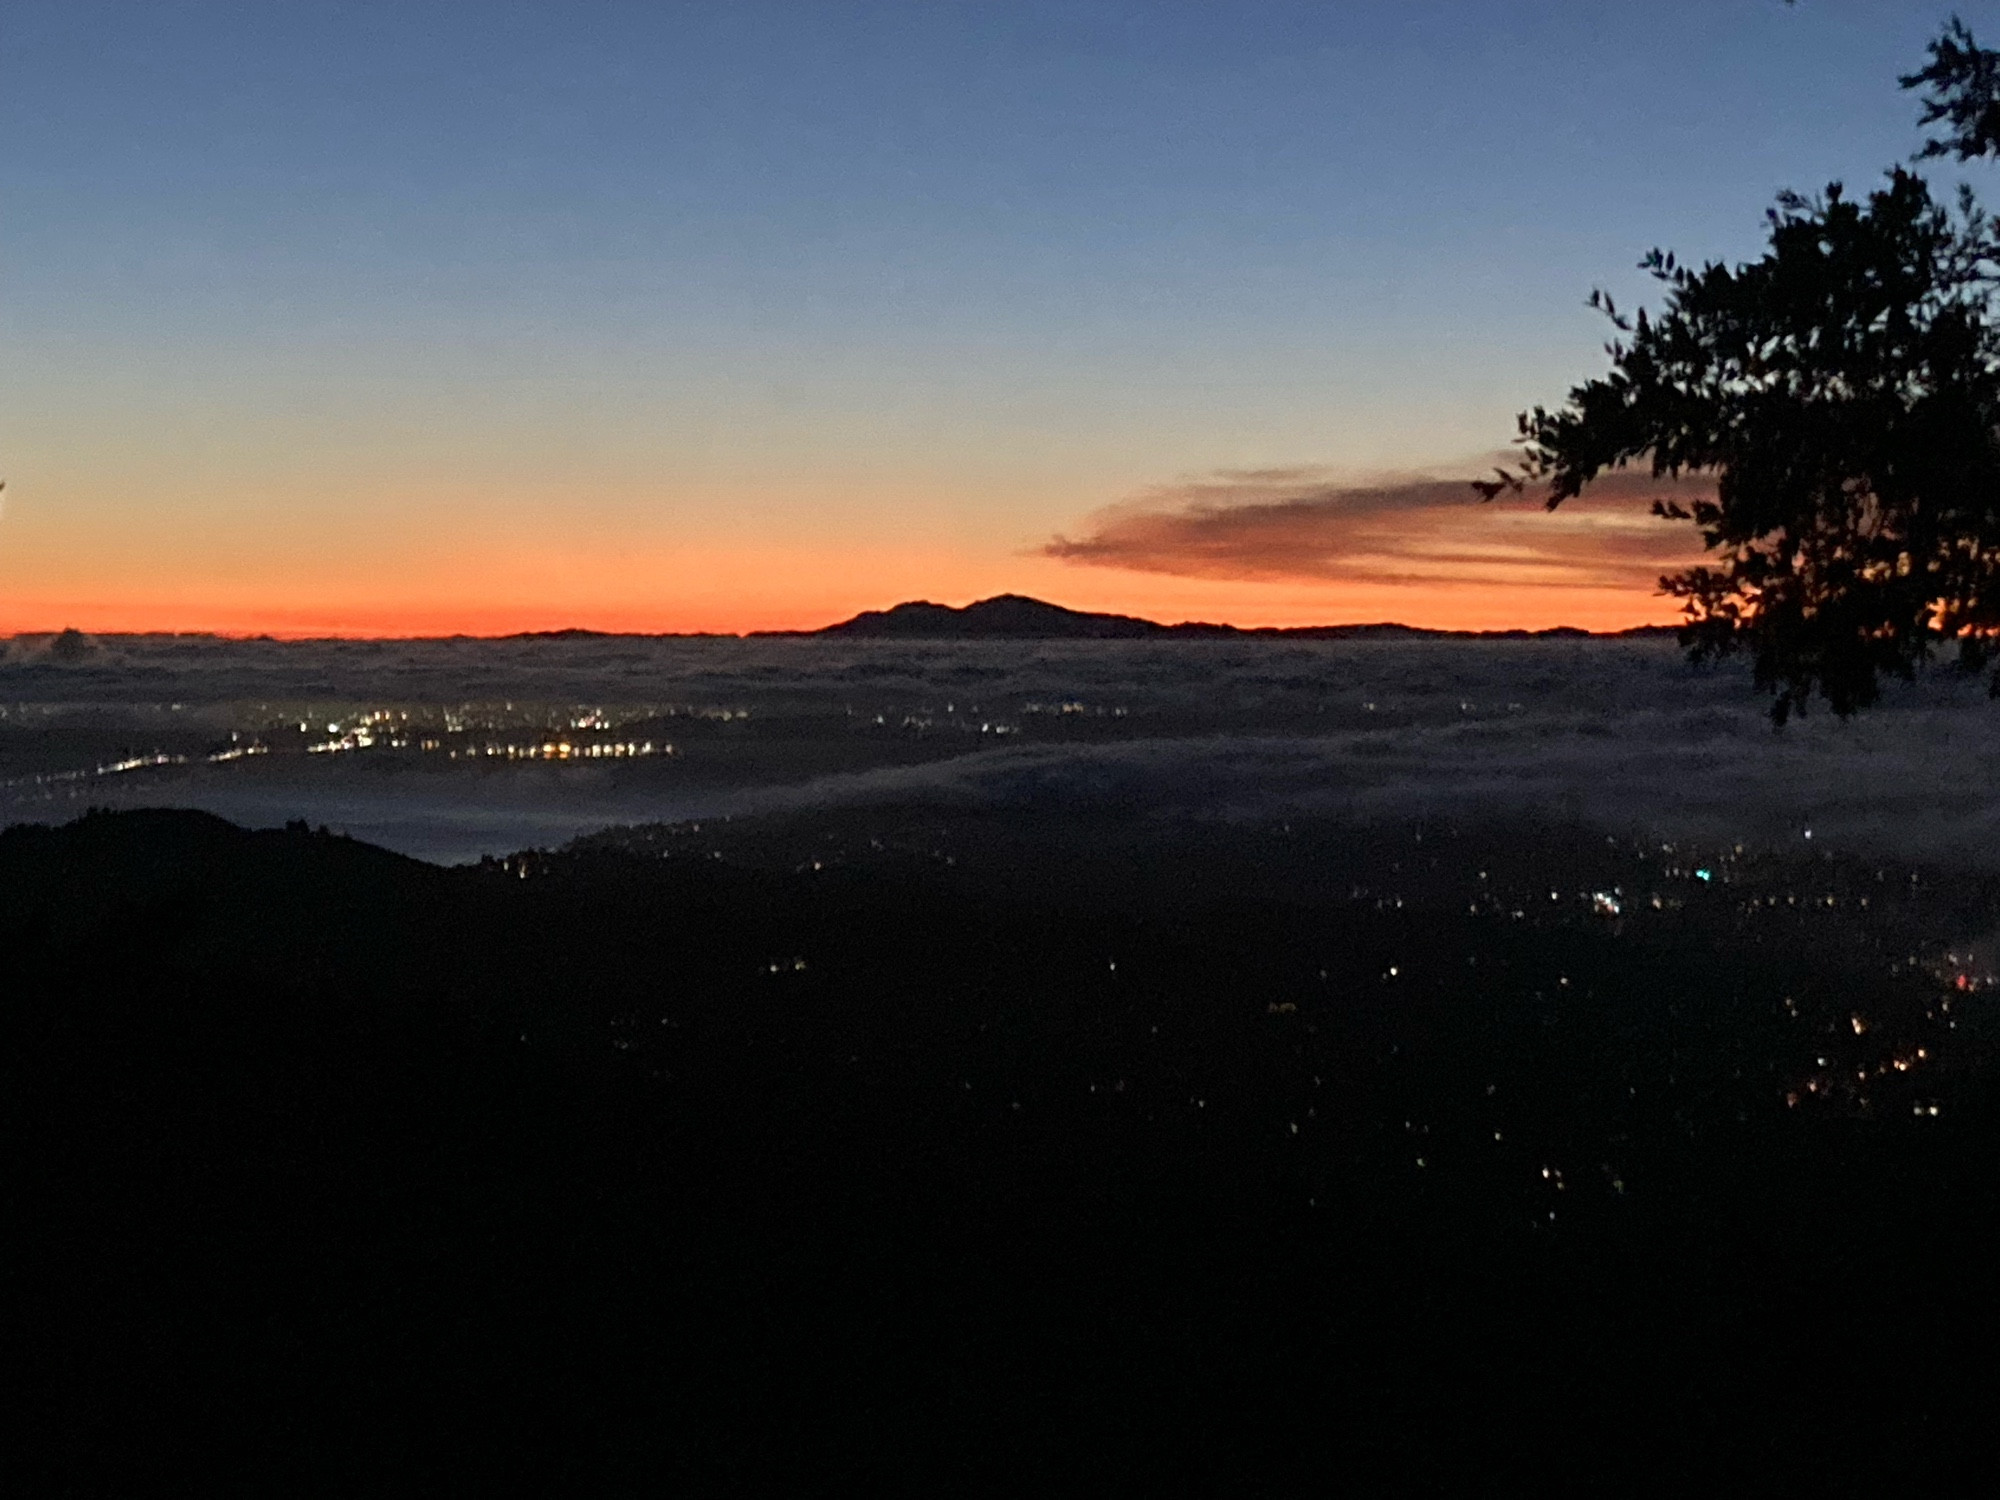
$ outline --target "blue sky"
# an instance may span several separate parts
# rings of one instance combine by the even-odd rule
[[[1915,102],[1897,88],[1950,6],[1733,0],[1633,3],[853,4],[14,4],[0,24],[0,340],[0,451],[13,501],[0,532],[0,602],[111,619],[128,599],[192,627],[283,606],[384,620],[423,596],[475,613],[515,601],[574,617],[598,575],[602,607],[663,625],[839,606],[814,558],[851,577],[857,608],[908,578],[939,577],[932,593],[1061,580],[1072,595],[1168,586],[1028,556],[1051,534],[1130,496],[1226,468],[1310,467],[1333,476],[1462,469],[1512,436],[1512,413],[1599,369],[1602,328],[1581,304],[1593,284],[1641,296],[1633,262],[1656,242],[1697,257],[1754,255],[1776,189],[1865,182],[1916,147]],[[1339,612],[1327,586],[1205,583],[1242,618]],[[1993,6],[1964,5],[1974,29],[2000,36]],[[571,583],[533,585],[533,558]]]

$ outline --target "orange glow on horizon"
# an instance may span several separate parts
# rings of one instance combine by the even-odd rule
[[[982,526],[958,528],[913,507],[900,538],[884,524],[788,528],[789,535],[670,529],[666,503],[580,522],[572,516],[520,515],[499,506],[484,516],[417,494],[402,504],[361,509],[241,508],[178,528],[164,508],[140,515],[47,506],[8,515],[0,536],[0,634],[170,632],[289,638],[487,636],[576,628],[630,634],[727,634],[815,628],[916,598],[959,606],[1001,593],[1025,594],[1074,609],[1252,628],[1392,622],[1427,628],[1482,630],[1568,626],[1600,631],[1677,622],[1678,606],[1651,589],[1660,557],[1631,551],[1628,525],[1608,509],[1552,521],[1456,504],[1449,514],[1421,509],[1399,518],[1393,536],[1408,539],[1406,555],[1382,555],[1379,525],[1351,578],[1214,576],[1142,566],[1080,565]]]
[[[1195,620],[1254,628],[1394,622],[1422,628],[1464,630],[1537,629],[1565,626],[1604,631],[1679,622],[1675,601],[1633,589],[1493,584],[1357,584],[1309,588],[1102,574],[1029,562],[1020,567],[968,568],[954,579],[938,573],[872,585],[864,576],[840,587],[838,564],[817,570],[788,598],[781,578],[764,574],[759,587],[733,596],[721,578],[695,597],[650,600],[619,590],[597,598],[573,589],[509,598],[500,594],[423,601],[375,596],[281,602],[260,591],[219,591],[201,596],[117,595],[11,598],[0,604],[0,634],[36,634],[74,627],[92,633],[204,633],[231,636],[389,638],[499,635],[578,628],[614,633],[738,635],[767,630],[809,630],[915,598],[959,606],[999,593],[1025,593],[1073,609],[1133,615],[1168,623]]]

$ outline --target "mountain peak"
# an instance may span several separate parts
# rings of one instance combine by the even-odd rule
[[[1429,629],[1388,622],[1294,627],[1244,627],[1198,622],[1167,624],[1132,616],[1074,610],[1026,595],[1006,593],[959,607],[923,600],[903,602],[885,610],[870,610],[823,629],[797,634],[878,639],[933,640],[1135,639],[1142,638],[1190,639],[1391,640],[1408,639],[1588,639],[1599,633],[1572,627],[1467,631]],[[1603,635],[1632,638],[1671,637],[1678,632],[1674,626],[1642,626]]]
[[[815,633],[846,636],[945,639],[1086,639],[1131,638],[1158,634],[1170,628],[1139,618],[1114,614],[1077,611],[1021,594],[1002,594],[958,608],[923,600],[906,602],[886,610],[868,611]]]

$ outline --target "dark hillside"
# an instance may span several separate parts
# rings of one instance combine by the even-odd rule
[[[1935,1480],[1986,1449],[1991,1379],[1958,1374],[1991,1347],[1996,1128],[1978,997],[1814,941],[1776,941],[1694,901],[1652,933],[1586,916],[1479,910],[1436,878],[1406,895],[1274,897],[1192,853],[1174,885],[1114,890],[913,861],[796,871],[679,843],[643,856],[602,848],[443,871],[305,829],[251,834],[197,815],[157,812],[0,833],[13,1405],[39,1436],[9,1462],[27,1489],[120,1493],[192,1478],[279,1491],[823,1486],[850,1472],[907,1488],[1088,1481],[1215,1490],[1328,1484],[1385,1464],[1410,1488],[1451,1488],[1498,1471],[1593,1483]]]

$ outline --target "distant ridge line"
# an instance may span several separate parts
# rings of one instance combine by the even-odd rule
[[[123,630],[31,629],[0,635],[0,657],[11,642],[48,642],[59,656],[106,641],[159,639],[297,644],[347,642],[568,642],[622,640],[806,638],[835,637],[918,640],[1007,639],[1250,639],[1331,640],[1356,639],[1619,639],[1676,637],[1681,627],[1668,625],[1637,626],[1615,631],[1592,631],[1570,625],[1539,629],[1453,630],[1386,622],[1286,627],[1247,627],[1196,621],[1168,624],[1133,616],[1074,610],[1023,595],[1005,594],[960,607],[913,600],[816,629],[768,629],[743,632],[607,630],[576,626],[486,634],[459,632],[426,635],[306,634],[275,637],[268,633],[191,630]]]
[[[1670,637],[1679,634],[1676,626],[1640,626],[1612,632],[1594,632],[1570,625],[1543,629],[1459,630],[1434,629],[1389,622],[1297,627],[1247,627],[1193,621],[1170,624],[1114,613],[1078,611],[1027,596],[1003,594],[958,608],[929,601],[909,601],[885,610],[865,611],[847,620],[815,630],[749,632],[756,637],[836,637],[915,640],[1134,639],[1262,639],[1319,640],[1439,638],[1454,639],[1561,639]]]

